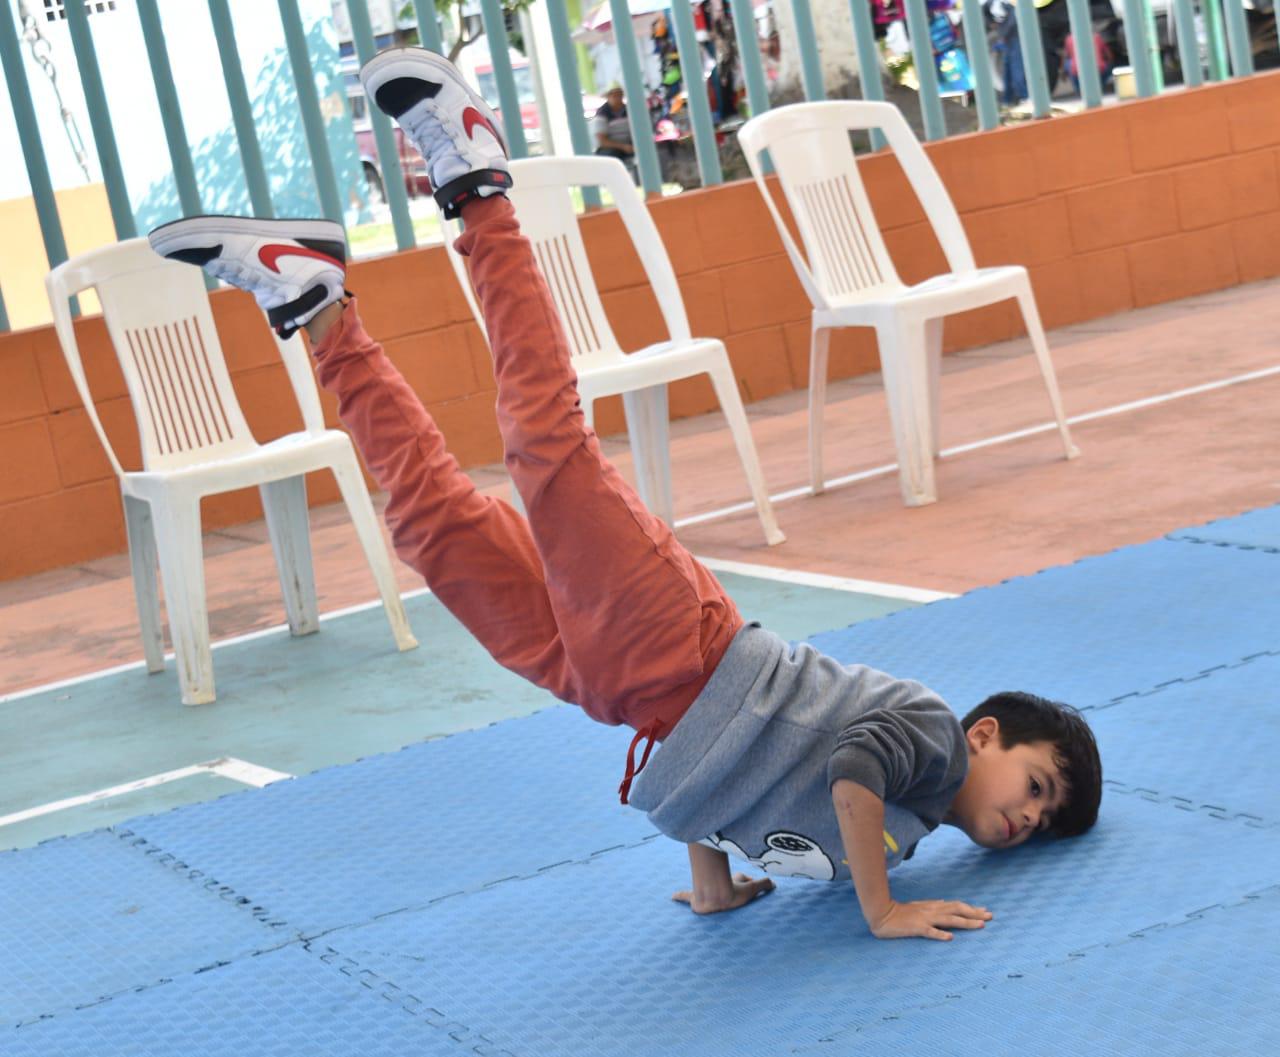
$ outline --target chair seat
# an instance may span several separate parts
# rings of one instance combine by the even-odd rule
[[[353,451],[349,437],[342,431],[328,429],[324,431],[291,433],[240,452],[207,459],[197,464],[170,469],[127,472],[120,477],[123,494],[149,500],[176,486],[200,496],[237,488],[250,487],[332,465],[335,459]]]
[[[594,399],[670,382],[708,371],[717,357],[727,356],[723,342],[712,338],[692,338],[687,340],[658,342],[631,353],[607,359],[594,360],[588,369],[579,371],[579,389]]]
[[[964,311],[1017,295],[1019,287],[1027,281],[1026,268],[1014,265],[979,268],[972,271],[945,273],[910,286],[883,287],[868,292],[860,300],[814,311],[814,325],[843,325],[903,311],[930,317]]]

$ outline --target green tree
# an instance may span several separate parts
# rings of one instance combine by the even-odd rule
[[[435,0],[435,7],[446,28],[445,35],[448,59],[454,62],[464,48],[474,43],[484,35],[484,26],[480,19],[467,19],[462,16],[463,0]],[[519,13],[529,8],[535,0],[501,0],[508,31],[509,45],[524,53],[524,46],[518,18]],[[415,5],[413,0],[407,0],[400,10],[400,20],[405,21],[415,17]]]

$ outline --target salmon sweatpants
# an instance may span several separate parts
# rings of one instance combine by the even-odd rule
[[[502,501],[482,495],[449,452],[440,429],[382,350],[364,331],[353,300],[314,351],[320,383],[339,398],[339,415],[380,487],[389,494],[386,514],[397,553],[500,664],[607,724],[626,724],[635,729],[621,791],[624,804],[631,779],[696,698],[743,622],[718,580],[678,543],[669,527],[649,511],[604,455],[581,410],[568,344],[553,302],[507,198],[494,196],[469,202],[462,214],[467,228],[455,245],[468,262],[484,316],[497,382],[497,417],[508,470],[526,508],[527,520]],[[634,752],[642,739],[647,741],[638,766]]]

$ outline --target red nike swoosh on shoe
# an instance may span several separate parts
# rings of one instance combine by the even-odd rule
[[[490,121],[486,118],[474,107],[467,107],[462,114],[462,119],[464,130],[469,138],[474,140],[473,130],[479,124],[490,131],[501,144],[501,137]]]
[[[329,262],[342,268],[342,263],[331,256],[303,246],[275,244],[261,247],[258,255],[261,263],[273,272],[279,273],[278,260],[285,256],[296,256],[307,257]]]

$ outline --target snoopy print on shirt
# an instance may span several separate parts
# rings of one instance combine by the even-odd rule
[[[823,881],[847,879],[850,875],[838,834],[838,826],[833,826],[833,834],[828,835],[828,844],[840,853],[834,857],[824,846],[820,839],[793,831],[778,830],[766,834],[761,842],[744,841],[740,834],[737,841],[721,830],[698,843],[724,852],[736,859],[749,863],[771,875],[800,877]],[[886,869],[896,866],[913,854],[916,842],[930,831],[918,817],[894,804],[886,803],[883,837]],[[764,848],[753,853],[747,848],[758,848],[762,842]]]

